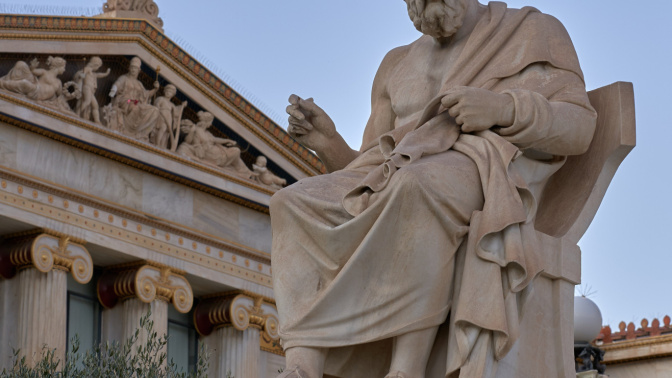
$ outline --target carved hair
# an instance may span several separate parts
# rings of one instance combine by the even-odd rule
[[[206,128],[213,124],[212,123],[214,120],[214,115],[209,112],[203,111],[198,111],[197,115],[199,119],[198,125],[205,125],[205,129]]]
[[[142,62],[140,58],[136,56],[137,57],[133,57],[130,62],[130,67],[135,67],[133,66],[140,68],[141,66],[141,62]]]
[[[93,56],[95,57],[91,57],[87,65],[95,65],[102,66],[102,62],[103,63],[101,58],[97,56]]]
[[[463,19],[466,12],[467,4],[469,0],[443,0],[443,6],[442,13],[437,13],[435,9],[429,8],[433,11],[428,14],[427,2],[424,0],[406,0],[407,4],[408,13],[414,25],[418,31],[433,37],[448,37],[454,34],[462,25]]]
[[[47,65],[51,68],[58,68],[65,67],[66,63],[66,62],[63,58],[59,57],[55,57],[49,56],[47,60]]]

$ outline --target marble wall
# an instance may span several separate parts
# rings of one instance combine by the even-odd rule
[[[92,196],[137,211],[143,212],[153,217],[176,223],[265,252],[270,253],[271,242],[270,219],[268,215],[236,204],[203,192],[95,154],[90,153],[22,129],[0,123],[0,168],[5,167],[62,186],[85,195]]]

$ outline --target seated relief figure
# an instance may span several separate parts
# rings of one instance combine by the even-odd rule
[[[159,87],[158,81],[154,82],[154,88],[150,90],[145,89],[142,83],[137,79],[140,72],[141,64],[141,59],[137,57],[131,59],[128,73],[118,78],[111,89],[109,95],[112,99],[107,111],[107,127],[139,140],[147,142],[150,134],[156,125],[159,117],[159,110],[154,106],[150,104],[150,100]]]
[[[286,180],[279,177],[272,173],[267,167],[267,158],[264,156],[258,156],[255,163],[253,166],[254,178],[258,181],[265,185],[267,185],[277,189],[279,189],[286,185]]]
[[[170,150],[176,152],[179,135],[179,128],[180,122],[184,108],[189,104],[185,101],[179,105],[175,105],[170,100],[176,95],[177,91],[176,86],[169,84],[165,86],[163,96],[160,96],[155,100],[154,105],[159,111],[159,115],[156,126],[150,134],[149,139],[150,143],[162,148],[168,148],[170,143]]]
[[[101,124],[100,117],[99,105],[95,96],[98,85],[97,84],[98,79],[106,77],[111,73],[110,68],[104,73],[94,72],[102,67],[102,61],[100,57],[94,55],[89,61],[83,69],[76,72],[72,80],[77,84],[82,96],[78,100],[75,109],[75,113],[85,120],[91,120],[97,124]]]
[[[580,66],[570,38],[559,21],[532,8],[510,9],[501,1],[483,5],[476,0],[405,0],[412,23],[424,34],[413,43],[391,50],[383,60],[373,82],[371,115],[365,129],[361,149],[352,150],[337,131],[331,119],[312,101],[290,96],[288,133],[318,154],[331,173],[304,179],[277,192],[271,199],[270,210],[273,234],[272,260],[274,288],[280,319],[280,333],[288,364],[281,377],[322,377],[323,373],[342,378],[399,377],[424,377],[431,350],[442,358],[442,377],[474,378],[495,375],[496,366],[515,343],[531,282],[541,271],[534,222],[538,199],[547,179],[563,165],[566,155],[581,154],[588,148],[596,125],[596,113],[589,103]],[[446,339],[436,337],[440,324],[449,329]]]
[[[23,95],[30,99],[55,109],[71,113],[72,111],[67,101],[80,95],[78,91],[68,92],[66,88],[74,87],[74,83],[69,82],[64,86],[58,77],[65,72],[66,62],[62,57],[49,57],[47,60],[48,69],[39,68],[39,62],[37,58],[32,60],[30,65],[22,61],[18,61],[10,71],[4,76],[0,78],[0,88],[5,90]]]
[[[248,179],[252,178],[253,174],[241,159],[241,151],[234,140],[216,137],[206,129],[212,126],[214,117],[210,112],[199,111],[198,114],[199,121],[195,124],[189,120],[182,120],[181,131],[186,134],[184,141],[177,147],[177,153],[209,165],[222,169],[231,170],[241,177]]]

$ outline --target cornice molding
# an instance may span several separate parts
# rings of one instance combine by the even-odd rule
[[[107,308],[112,308],[121,300],[136,298],[146,303],[150,303],[155,300],[162,300],[173,304],[176,310],[182,313],[186,313],[190,311],[193,304],[193,292],[189,283],[184,276],[185,272],[157,262],[144,260],[140,261],[112,266],[107,268],[99,280],[97,286],[98,297],[102,305]]]
[[[93,264],[91,256],[84,246],[85,242],[74,237],[47,229],[37,229],[26,232],[4,236],[0,248],[0,276],[6,279],[13,278],[17,271],[30,268],[34,268],[46,274],[52,270],[62,270],[70,273],[77,282],[84,284],[91,280],[93,273]]]

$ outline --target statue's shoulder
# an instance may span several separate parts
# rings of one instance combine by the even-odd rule
[[[114,85],[115,85],[118,87],[122,85],[126,82],[128,78],[126,74],[119,76],[115,81]]]
[[[381,65],[381,67],[384,65],[395,65],[405,57],[411,49],[412,44],[401,46],[391,49],[385,56]]]
[[[557,32],[566,33],[565,27],[556,17],[542,12],[534,7],[526,6],[520,9],[510,8],[506,10],[506,18],[519,17],[521,13],[525,15],[522,24],[528,31],[537,32],[542,32],[545,34],[553,34]]]

